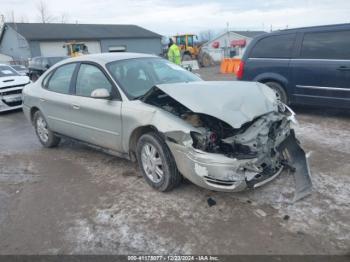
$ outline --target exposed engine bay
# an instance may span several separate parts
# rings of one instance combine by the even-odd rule
[[[192,141],[192,147],[200,152],[212,153],[224,156],[235,161],[241,161],[232,175],[229,170],[219,176],[212,176],[203,171],[203,178],[210,186],[214,186],[223,189],[236,183],[236,177],[243,175],[247,188],[255,188],[271,180],[275,177],[286,167],[293,172],[297,184],[295,196],[295,200],[302,198],[310,193],[312,184],[310,179],[307,161],[305,157],[305,153],[300,146],[298,141],[295,137],[294,130],[290,128],[290,123],[295,115],[286,105],[279,103],[277,109],[266,112],[260,115],[255,116],[251,121],[243,122],[240,127],[234,128],[228,123],[209,114],[207,109],[207,114],[194,112],[157,87],[153,87],[141,100],[146,103],[162,109],[180,118],[195,128],[190,134]],[[212,173],[218,173],[214,169]],[[171,141],[177,143],[182,141]]]
[[[240,129],[235,129],[223,121],[209,115],[193,112],[183,105],[159,89],[157,89],[149,95],[144,98],[144,102],[161,108],[177,116],[198,129],[201,132],[191,132],[191,136],[193,141],[193,147],[200,150],[211,153],[220,153],[232,158],[243,159],[256,158],[259,152],[269,150],[265,147],[273,147],[272,143],[283,134],[283,139],[287,134],[286,130],[289,130],[289,122],[284,113],[273,112],[267,115],[259,117],[251,122],[244,124]]]

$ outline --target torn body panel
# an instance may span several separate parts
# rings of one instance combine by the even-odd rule
[[[256,188],[270,181],[281,173],[284,168],[295,165],[295,173],[297,185],[296,199],[300,198],[300,194],[309,193],[312,185],[304,152],[299,145],[290,126],[291,119],[294,115],[283,107],[278,106],[277,102],[270,97],[270,93],[263,87],[258,86],[252,94],[251,101],[255,101],[256,97],[265,94],[264,102],[266,106],[258,105],[258,110],[254,109],[249,112],[236,108],[237,113],[233,118],[231,116],[221,118],[217,116],[230,115],[232,111],[211,112],[203,109],[204,112],[193,111],[193,109],[199,109],[188,101],[184,104],[168,94],[164,85],[162,89],[155,87],[148,92],[142,100],[134,103],[134,108],[128,113],[123,112],[123,116],[136,117],[146,123],[154,125],[164,137],[167,144],[174,157],[178,169],[184,176],[197,185],[213,190],[232,192],[240,191],[247,188]],[[144,115],[145,107],[149,109],[148,113],[141,117],[134,110],[141,106]],[[242,114],[246,116],[243,122]],[[131,133],[127,129],[124,133]],[[285,154],[288,150],[289,154]]]

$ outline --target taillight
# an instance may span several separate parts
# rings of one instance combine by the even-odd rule
[[[244,70],[244,62],[241,60],[238,65],[237,67],[236,76],[238,80],[239,80],[243,78]]]

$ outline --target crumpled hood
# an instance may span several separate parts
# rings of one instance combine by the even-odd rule
[[[14,86],[27,84],[31,81],[30,80],[28,76],[7,76],[5,77],[0,77],[0,88],[1,88]]]
[[[231,81],[200,81],[196,82],[181,83],[165,84],[159,84],[157,87],[174,99],[194,112],[206,114],[217,118],[229,124],[234,128],[240,128],[243,124],[248,122],[261,115],[277,110],[277,105],[275,93],[270,88],[263,84],[255,82]]]

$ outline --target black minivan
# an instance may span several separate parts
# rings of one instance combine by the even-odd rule
[[[277,31],[259,36],[253,39],[247,48],[243,56],[237,72],[237,79],[248,81],[258,81],[266,84],[276,91],[276,94],[281,101],[290,104],[299,104],[350,108],[350,24],[342,24],[338,25],[332,25],[292,29]]]

